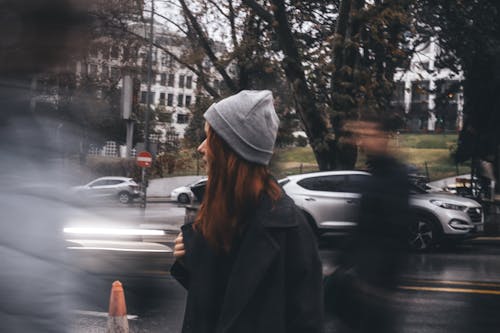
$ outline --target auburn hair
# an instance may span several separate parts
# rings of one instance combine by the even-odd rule
[[[278,200],[282,194],[281,189],[270,174],[266,166],[250,162],[238,156],[221,137],[217,135],[212,128],[208,126],[207,139],[206,158],[208,165],[208,179],[202,202],[194,224],[195,229],[199,231],[214,249],[228,252],[231,248],[234,237],[242,231],[247,218],[255,209],[259,202],[261,195],[265,194],[274,202]]]

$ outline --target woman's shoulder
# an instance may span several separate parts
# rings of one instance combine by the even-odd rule
[[[261,203],[257,209],[257,215],[265,227],[294,227],[299,225],[301,216],[293,200],[283,192],[279,199],[273,202],[269,197],[265,196],[262,198]]]

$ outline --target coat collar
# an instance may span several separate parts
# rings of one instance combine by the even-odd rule
[[[269,227],[273,228],[280,227],[294,227],[298,225],[297,217],[295,213],[295,205],[292,199],[283,193],[283,194],[279,200],[273,203],[266,195],[262,197],[254,219],[255,219],[257,223],[261,223],[265,227]]]
[[[244,237],[227,286],[218,326],[216,331],[221,333],[228,332],[232,325],[252,296],[275,259],[279,252],[280,248],[277,242],[273,238],[270,232],[269,228],[285,228],[297,226],[298,222],[294,213],[294,208],[293,201],[284,194],[274,205],[270,200],[264,198],[256,212],[253,218],[249,220],[247,229]]]

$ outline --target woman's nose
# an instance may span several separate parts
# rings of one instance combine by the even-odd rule
[[[205,154],[206,148],[206,139],[198,146],[197,151],[202,154]]]

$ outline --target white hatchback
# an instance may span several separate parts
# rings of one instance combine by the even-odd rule
[[[171,192],[170,196],[171,200],[184,204],[190,203],[193,199],[194,195],[191,189],[192,187],[199,186],[206,183],[207,179],[206,177],[205,177],[187,185],[176,188]]]

